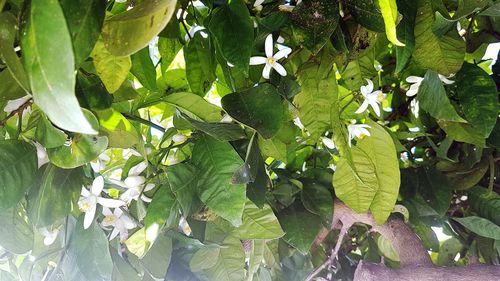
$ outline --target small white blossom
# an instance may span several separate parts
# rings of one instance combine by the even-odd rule
[[[90,164],[92,168],[95,173],[99,173],[106,168],[106,163],[110,161],[110,157],[104,152],[105,153],[102,153],[94,160],[90,162]]]
[[[120,237],[120,242],[124,242],[128,237],[128,230],[132,229],[136,227],[136,225],[129,216],[124,213],[121,209],[117,208],[112,212],[109,208],[103,207],[102,214],[105,216],[102,222],[102,226],[105,228],[110,226],[114,228],[113,229],[110,235],[109,240],[113,240],[119,233]]]
[[[330,138],[323,137],[322,139],[322,143],[329,149],[334,149],[335,147],[335,145],[332,139]]]
[[[84,222],[84,229],[87,229],[92,223],[94,219],[96,211],[97,205],[98,204],[106,207],[115,208],[125,205],[124,201],[106,198],[101,197],[101,193],[103,189],[104,185],[104,177],[100,176],[95,178],[89,191],[84,187],[82,187],[80,200],[78,202],[79,207],[81,211],[85,213]]]
[[[255,9],[256,10],[260,12],[261,11],[263,7],[262,4],[266,1],[264,0],[256,0],[253,5]]]
[[[185,36],[185,42],[187,42],[192,38],[194,37],[197,32],[201,32],[200,33],[203,38],[208,38],[208,34],[204,31],[205,29],[205,27],[201,26],[194,24],[196,25],[191,26]]]
[[[7,104],[4,109],[4,113],[5,112],[9,114],[14,111],[18,109],[30,99],[33,97],[30,95],[26,95],[26,96],[13,100],[9,100],[7,103]]]
[[[372,128],[369,125],[365,124],[355,124],[354,120],[352,123],[348,125],[348,130],[349,146],[353,145],[351,143],[354,138],[362,139],[367,136],[370,136],[370,131],[369,133],[368,128]]]
[[[270,34],[266,37],[265,44],[265,51],[266,57],[256,56],[250,58],[250,65],[255,65],[266,64],[263,70],[262,75],[264,79],[269,79],[270,75],[271,69],[275,69],[281,76],[286,76],[287,73],[284,67],[279,63],[277,61],[289,55],[293,51],[289,48],[286,48],[279,51],[275,54],[273,54],[273,41],[272,34]]]
[[[406,78],[406,81],[411,84],[409,89],[406,93],[407,97],[415,96],[418,92],[419,88],[421,84],[424,79],[423,77],[415,76],[410,76]],[[440,74],[438,74],[439,79],[445,84],[448,85],[452,84],[455,82]]]
[[[147,197],[142,193],[152,190],[155,186],[153,183],[145,184],[146,178],[140,175],[147,167],[147,162],[142,162],[135,166],[130,169],[127,178],[123,181],[112,181],[116,184],[128,190],[121,194],[120,199],[124,201],[128,204],[133,200],[139,200],[139,198],[145,202],[151,202],[151,198]]]
[[[360,91],[364,98],[364,100],[362,104],[355,113],[358,114],[362,113],[368,109],[368,106],[371,106],[377,116],[380,116],[380,109],[379,105],[385,98],[385,94],[383,94],[381,90],[374,91],[374,86],[372,81],[368,79],[366,79],[368,85],[364,86],[365,85],[361,86]]]
[[[172,141],[175,143],[182,143],[186,141],[187,140],[187,136],[182,134],[174,134],[176,135],[172,136]]]
[[[34,142],[34,144],[36,148],[37,151],[38,167],[39,168],[45,164],[49,162],[48,154],[47,153],[44,147],[40,144],[36,142]]]
[[[40,234],[44,236],[44,241],[43,239],[44,245],[48,246],[54,243],[59,233],[59,229],[55,229],[51,231],[50,231],[45,227],[43,227],[38,230]]]

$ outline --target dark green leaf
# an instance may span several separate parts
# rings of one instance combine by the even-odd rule
[[[186,75],[192,92],[200,96],[204,96],[210,89],[213,83],[216,79],[215,71],[216,69],[216,64],[214,50],[210,37],[206,38],[201,34],[205,31],[201,31],[196,33],[186,46],[184,52],[184,56],[186,64]]]
[[[242,215],[246,199],[244,184],[231,184],[231,179],[233,174],[243,163],[240,157],[230,144],[226,142],[219,141],[208,136],[204,136],[196,142],[193,149],[192,158],[193,164],[199,169],[198,178],[198,192],[202,202],[203,202],[216,214],[227,220],[236,226],[241,225],[242,221],[241,217]]]
[[[421,108],[430,114],[430,115],[439,120],[461,122],[466,122],[457,113],[455,109],[450,102],[443,84],[439,78],[437,73],[431,70],[428,70],[419,88],[417,98]]]
[[[101,137],[85,135],[76,135],[68,146],[64,145],[60,147],[48,149],[47,151],[50,161],[55,165],[64,169],[69,169],[78,167],[90,162],[98,157],[103,152],[106,150],[108,143],[108,137]]]
[[[299,205],[293,205],[277,214],[281,225],[286,234],[282,239],[292,246],[299,250],[301,253],[306,254],[309,250],[321,226],[321,218],[309,212]]]
[[[132,65],[131,70],[132,73],[138,80],[143,86],[149,90],[153,91],[157,90],[156,79],[156,71],[150,56],[149,47],[145,47],[136,53],[131,56]]]
[[[221,119],[221,109],[218,107],[208,102],[200,96],[191,93],[185,92],[177,92],[169,95],[163,98],[163,101],[174,106],[175,106],[185,113],[191,114],[195,117],[207,122],[219,122]]]
[[[384,21],[380,9],[378,5],[378,1],[372,0],[353,0],[345,2],[346,6],[359,24],[373,31],[378,32],[384,32],[385,28]]]
[[[260,84],[260,85],[243,92],[230,94],[223,97],[221,101],[223,108],[231,117],[244,124],[253,128],[266,139],[268,139],[274,136],[282,126],[285,119],[285,108],[275,87],[270,84]]]
[[[498,240],[500,239],[500,227],[487,219],[475,216],[468,216],[470,217],[456,218],[452,219],[462,224],[466,228],[475,233],[481,236],[493,239]]]
[[[11,208],[0,211],[0,225],[3,227],[0,227],[0,246],[10,252],[17,254],[24,254],[31,250],[33,246],[33,239],[34,241],[33,231],[31,227],[25,220],[16,208]]]
[[[142,1],[131,9],[116,15],[110,17],[105,20],[102,33],[106,47],[113,55],[120,56],[127,56],[132,54],[147,46],[152,39],[162,31],[169,21],[174,12],[177,0],[163,0],[161,1]]]
[[[106,2],[99,0],[61,0],[60,2],[64,13],[73,44],[73,48],[75,59],[75,64],[78,66],[89,56],[100,34],[104,19],[106,7]]]
[[[167,179],[171,190],[182,209],[185,216],[187,216],[197,211],[197,209],[201,204],[197,195],[197,170],[194,166],[183,163],[178,164],[174,165],[168,167],[165,172],[165,175]]]
[[[397,0],[398,10],[402,13],[403,18],[400,22],[397,27],[397,36],[405,43],[405,47],[396,47],[396,59],[397,57],[395,73],[397,73],[403,70],[410,58],[415,48],[415,38],[414,31],[417,9],[417,1],[411,0]]]
[[[244,72],[248,71],[249,62],[253,47],[254,31],[253,24],[248,9],[243,0],[233,0],[213,11],[209,26],[209,31],[212,33],[224,59],[228,62],[243,70]]]
[[[147,212],[144,221],[145,227],[148,228],[155,224],[161,228],[167,221],[168,219],[175,210],[176,205],[175,198],[168,186],[160,186],[156,192],[151,203],[147,208]]]
[[[15,206],[31,186],[35,178],[37,169],[37,156],[35,147],[25,142],[14,140],[5,140],[0,142],[0,210]]]
[[[258,239],[276,239],[282,237],[284,233],[279,223],[270,206],[264,204],[263,208],[259,208],[251,202],[247,202],[244,209],[242,218],[243,222],[241,226],[232,231],[231,235],[241,240]]]
[[[481,133],[475,129],[469,124],[455,122],[439,121],[438,123],[440,127],[444,130],[449,137],[456,141],[468,143],[473,144],[479,147],[485,147],[485,140]]]
[[[331,223],[333,215],[333,197],[327,187],[321,184],[315,182],[305,181],[303,189],[301,193],[301,200],[307,210],[321,217],[327,224]]]
[[[52,125],[52,123],[44,116],[46,115],[41,114],[35,133],[36,140],[46,148],[53,148],[58,147],[63,145],[67,139],[67,135],[61,130]]]
[[[245,132],[240,125],[232,123],[211,123],[201,122],[189,117],[181,112],[177,112],[177,116],[188,122],[195,128],[219,140],[228,141],[233,141],[246,138]]]
[[[495,192],[490,192],[485,188],[478,186],[469,190],[468,194],[469,196],[469,201],[470,205],[475,212],[477,212],[479,216],[483,217],[499,225],[500,225],[500,196]]]
[[[498,103],[498,94],[496,85],[493,79],[479,67],[473,64],[465,63],[456,76],[458,97],[467,121],[485,137],[488,137],[492,131],[496,123],[499,108]]]
[[[31,190],[29,196],[29,206],[28,213],[32,223],[38,228],[52,226],[56,226],[62,223],[65,217],[72,211],[78,200],[83,182],[83,170],[80,168],[68,170],[62,169],[50,164],[40,169],[40,175],[35,185]]]
[[[53,123],[62,128],[70,131],[88,134],[96,134],[96,131],[85,117],[75,96],[75,65],[70,33],[67,27],[63,12],[58,0],[34,0],[30,2],[27,18],[27,23],[24,29],[21,44],[23,51],[24,66],[27,72],[35,102],[44,112]]]

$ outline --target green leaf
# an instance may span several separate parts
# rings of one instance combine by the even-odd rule
[[[179,38],[166,38],[160,37],[158,41],[158,47],[159,53],[161,57],[161,64],[162,74],[164,74],[180,50],[182,49],[183,45],[178,39]]]
[[[457,86],[456,90],[465,116],[472,126],[485,137],[488,137],[492,131],[496,123],[499,108],[498,103],[498,94],[495,82],[490,76],[479,67],[473,64],[465,63],[460,71],[456,75]]]
[[[199,250],[194,254],[189,263],[190,269],[194,272],[198,272],[215,266],[218,260],[220,253],[221,248],[217,247],[204,247]]]
[[[0,140],[0,169],[0,210],[15,206],[24,195],[26,191],[30,188],[36,176],[37,166],[37,156],[35,147],[25,142],[14,140]]]
[[[195,117],[207,122],[219,122],[221,119],[221,109],[218,107],[208,102],[200,96],[191,93],[185,92],[178,92],[166,96],[162,100],[169,104],[175,106],[180,110],[188,114],[192,114]]]
[[[278,214],[279,221],[286,234],[282,239],[290,245],[298,250],[303,254],[308,253],[311,246],[321,226],[321,218],[307,211],[301,206],[296,204],[289,207]]]
[[[395,72],[400,73],[409,61],[415,49],[415,36],[414,32],[417,9],[417,1],[411,0],[397,0],[398,9],[401,13],[403,17],[401,21],[397,27],[397,36],[405,43],[405,47],[396,47],[396,67]]]
[[[243,276],[245,276],[245,271],[244,267],[245,263],[245,254],[242,246],[239,240],[230,236],[224,240],[222,247],[219,252],[219,256],[215,265],[204,272],[208,279],[208,280],[229,281],[241,281]]]
[[[382,127],[374,122],[369,122],[371,136],[365,138],[359,141],[351,150],[354,163],[353,167],[350,166],[346,158],[341,158],[333,177],[333,183],[337,197],[356,212],[366,212],[369,208],[378,224],[383,224],[392,211],[396,202],[399,191],[400,181],[400,171],[395,147],[391,137]]]
[[[149,47],[145,47],[136,53],[131,56],[131,61],[132,63],[131,72],[145,88],[152,91],[157,91],[156,76],[156,72],[155,67],[152,61],[150,56]]]
[[[36,128],[35,135],[36,140],[46,148],[51,148],[58,147],[64,144],[67,139],[67,135],[61,130],[52,125],[52,123],[44,116],[46,115],[41,114],[38,124]]]
[[[101,131],[108,137],[109,145],[110,147],[125,148],[129,148],[140,142],[139,135],[135,127],[131,124],[129,120],[124,117],[121,113],[111,108],[107,109],[98,111],[94,111],[96,114],[99,120]]]
[[[110,251],[113,263],[114,263],[113,276],[113,281],[139,281],[143,280],[139,276],[137,270],[133,267],[129,261],[131,258],[131,256],[127,256],[125,259],[119,255],[117,250],[111,248]]]
[[[315,53],[319,52],[328,41],[338,25],[339,17],[339,3],[335,0],[330,1],[314,0],[303,2],[293,9],[291,16],[291,20],[294,25],[294,34],[297,38],[297,40],[312,52]]]
[[[8,68],[8,70],[12,75],[12,76],[23,89],[24,91],[29,92],[30,89],[29,82],[22,64],[19,59],[19,58],[14,50],[14,44],[18,27],[17,20],[13,14],[5,12],[0,14],[0,58],[4,61]]]
[[[266,139],[272,138],[279,130],[282,126],[285,119],[285,108],[280,96],[275,87],[270,84],[261,84],[250,89],[239,93],[235,93],[224,96],[221,101],[222,106],[227,113],[233,118],[242,123],[254,129]]]
[[[113,55],[120,56],[127,56],[132,54],[147,46],[151,40],[163,30],[169,21],[175,10],[177,0],[160,0],[158,1],[143,1],[136,5],[131,9],[119,14],[110,17],[105,20],[102,32],[103,37],[106,47]]]
[[[203,97],[210,89],[213,83],[217,78],[215,74],[216,68],[215,54],[210,37],[206,38],[202,36],[202,32],[197,32],[188,43],[184,51],[184,56],[186,64],[186,75],[192,92]]]
[[[91,54],[95,68],[98,74],[107,89],[111,94],[117,91],[126,79],[130,70],[132,66],[131,60],[129,56],[123,56],[119,57],[112,54],[106,49],[105,44],[102,40],[98,40]]]
[[[500,239],[500,227],[487,219],[475,216],[467,216],[469,217],[457,218],[452,219],[458,222],[466,228],[471,231],[481,236],[493,239],[498,240]]]
[[[432,29],[434,18],[434,13],[432,7],[432,1],[428,0],[419,0],[419,4],[415,26],[415,50],[413,54],[414,60],[423,68],[431,69],[441,74],[446,76],[457,73],[463,64],[465,52],[465,43],[454,29],[444,36],[440,37],[436,36]]]
[[[162,234],[158,236],[158,237],[153,244],[150,249],[146,254],[141,260],[141,263],[145,268],[150,275],[155,279],[163,279],[165,276],[169,267],[172,253],[172,238]]]
[[[468,194],[469,196],[469,201],[470,205],[475,212],[480,216],[485,218],[499,225],[500,225],[500,196],[495,192],[490,192],[485,188],[478,186],[469,190]]]
[[[270,206],[264,204],[263,208],[259,208],[251,202],[247,200],[242,218],[243,222],[241,226],[232,231],[230,235],[241,240],[258,239],[276,239],[282,237],[284,233],[279,223]]]
[[[197,196],[197,190],[196,186],[197,176],[197,170],[194,166],[184,163],[173,165],[166,168],[165,175],[168,181],[171,190],[182,209],[184,216],[188,216],[197,211],[197,209],[201,202]]]
[[[336,90],[337,86],[335,78],[335,73],[332,67],[326,69],[318,65],[309,65],[309,67],[301,71],[299,77],[299,81],[301,85],[301,92],[295,96],[294,103],[297,107],[299,111],[299,116],[302,123],[311,135],[312,141],[317,141],[320,136],[331,126],[331,121],[330,116],[332,104],[334,97],[334,91]],[[328,64],[328,62],[323,63]]]
[[[345,4],[357,22],[364,27],[370,30],[377,32],[384,32],[385,29],[384,20],[381,13],[380,8],[378,5],[378,1],[372,0],[353,0],[345,2]]]
[[[437,73],[431,70],[428,70],[419,88],[417,99],[419,102],[421,108],[427,112],[433,117],[439,120],[461,122],[466,122],[458,114],[448,98],[446,91]]]
[[[78,200],[83,182],[83,169],[80,168],[68,170],[59,168],[51,164],[40,169],[40,175],[34,187],[30,190],[29,197],[29,207],[28,212],[31,222],[38,228],[51,226],[55,227],[62,223],[64,219],[72,211]]]
[[[304,186],[301,192],[301,200],[305,208],[309,211],[319,216],[327,223],[330,224],[333,216],[333,197],[327,187],[323,185],[316,182],[304,181]]]
[[[231,179],[233,174],[243,163],[241,158],[229,143],[220,141],[207,136],[204,136],[197,141],[193,149],[192,163],[199,169],[198,178],[198,192],[201,200],[216,214],[227,220],[237,227],[242,224],[242,215],[246,200],[245,185],[241,184],[231,184]]]
[[[381,235],[377,235],[376,238],[377,247],[380,255],[393,261],[397,261],[398,262],[400,261],[398,253],[396,251],[392,245],[392,241],[389,240],[385,238]]]
[[[109,243],[102,229],[97,223],[93,223],[88,229],[83,229],[83,215],[81,215],[77,221],[66,248],[64,257],[55,270],[54,275],[58,276],[59,280],[89,280],[102,281],[111,280],[113,265],[109,249]],[[84,279],[79,279],[83,277]]]
[[[436,264],[439,266],[453,266],[455,263],[454,258],[455,260],[456,255],[462,251],[463,247],[463,246],[459,239],[458,239],[454,237],[451,238],[446,240],[440,245],[439,250],[438,258]]]
[[[19,85],[19,84],[12,75],[10,71],[5,70],[1,72],[0,73],[0,102],[4,101],[17,99],[25,96],[26,94],[25,90],[22,89]]]
[[[469,124],[460,123],[454,122],[438,121],[439,126],[444,130],[449,137],[456,141],[474,144],[479,147],[485,147],[485,139],[480,132],[475,129]]]
[[[171,214],[175,213],[175,208],[177,207],[174,196],[168,186],[161,185],[158,189],[154,195],[152,202],[148,206],[146,215],[144,219],[144,223],[146,230],[152,226],[156,228],[157,227],[162,228],[165,224],[171,215]]]
[[[106,150],[108,143],[108,137],[100,137],[85,135],[76,135],[69,146],[64,145],[56,148],[47,149],[47,151],[50,161],[55,165],[64,169],[69,169],[78,167],[90,162],[98,157],[103,152]]]
[[[219,7],[214,10],[209,24],[209,30],[215,38],[215,42],[220,50],[222,55],[226,61],[247,72],[251,55],[253,48],[254,33],[253,22],[250,17],[249,11],[243,0],[233,0]]]
[[[106,3],[100,0],[61,0],[60,2],[64,13],[69,31],[71,36],[76,65],[79,66],[90,54],[99,37],[103,23],[106,9]]]
[[[31,227],[25,220],[22,214],[15,208],[0,210],[0,225],[3,227],[0,227],[0,246],[6,250],[14,254],[24,254],[33,249],[33,242],[34,240],[33,231]]]
[[[384,21],[386,34],[390,42],[397,46],[403,47],[406,45],[399,41],[397,37],[396,24],[398,16],[398,12],[396,0],[378,0],[378,1]]]
[[[240,125],[232,123],[211,123],[201,122],[189,117],[181,112],[177,112],[175,115],[186,121],[195,128],[219,140],[228,141],[233,141],[243,139],[247,138],[245,132]]]
[[[23,61],[30,83],[35,102],[54,124],[63,129],[74,132],[89,134],[97,134],[84,115],[75,96],[75,65],[70,33],[69,33],[63,12],[57,0],[34,0],[30,2],[26,23],[21,40],[21,46],[23,50]]]

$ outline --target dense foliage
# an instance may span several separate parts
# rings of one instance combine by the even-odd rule
[[[436,265],[467,265],[473,261],[498,265],[500,253],[500,188],[497,182],[500,141],[498,90],[500,83],[500,63],[482,59],[489,44],[500,41],[500,3],[490,0],[314,0],[292,1],[268,0],[135,0],[123,1],[85,0],[0,0],[0,129],[0,280],[299,280],[303,280],[328,259],[332,262],[318,271],[316,277],[350,280],[359,261],[382,262],[397,269],[400,259],[390,241],[363,224],[354,224],[334,256],[332,250],[339,233],[332,224],[335,200],[340,200],[357,213],[370,212],[379,226],[394,216],[404,220],[420,238]],[[434,230],[446,233],[448,239],[440,242]]]

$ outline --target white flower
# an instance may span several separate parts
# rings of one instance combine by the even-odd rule
[[[262,75],[264,79],[269,79],[270,75],[271,69],[275,69],[281,76],[286,76],[287,72],[283,66],[276,61],[287,56],[293,51],[289,48],[286,48],[279,51],[275,54],[273,54],[273,41],[272,34],[270,34],[266,37],[265,44],[265,49],[266,57],[256,56],[250,58],[250,65],[255,65],[266,64],[263,70]]]
[[[124,214],[121,209],[117,208],[112,212],[109,208],[103,207],[102,214],[105,216],[102,222],[102,226],[105,228],[109,226],[114,227],[110,235],[109,240],[113,240],[120,233],[120,242],[124,242],[128,237],[128,230],[136,227],[136,225],[128,215]]]
[[[322,143],[329,149],[334,149],[335,147],[335,145],[332,139],[330,138],[323,137],[322,139]]]
[[[9,100],[7,103],[7,104],[4,109],[4,113],[5,112],[9,114],[14,111],[18,109],[30,99],[33,97],[30,95],[26,95],[26,96],[13,100]]]
[[[348,125],[349,145],[350,146],[352,145],[351,142],[354,138],[358,138],[361,139],[367,136],[370,136],[370,131],[369,133],[368,128],[372,128],[369,125],[365,124],[355,124],[355,120],[354,122]]]
[[[362,104],[355,113],[359,114],[367,110],[368,106],[370,105],[374,111],[377,116],[380,116],[380,109],[379,105],[385,98],[385,94],[381,93],[383,92],[379,90],[373,91],[374,87],[373,83],[371,80],[367,79],[366,80],[369,84],[365,86],[361,86],[360,90],[364,98],[364,100]]]
[[[151,202],[151,198],[147,197],[142,193],[152,190],[155,186],[153,183],[145,184],[146,179],[140,175],[147,167],[147,162],[142,162],[135,166],[130,169],[127,178],[123,181],[115,181],[113,182],[122,187],[127,189],[122,195],[121,193],[120,199],[124,201],[128,204],[133,200],[139,200],[139,198],[146,202]]]
[[[101,193],[103,189],[104,185],[104,180],[102,176],[98,176],[100,177],[95,178],[89,191],[84,187],[82,187],[80,200],[78,202],[79,207],[81,211],[85,213],[84,222],[84,229],[87,229],[92,223],[95,216],[97,205],[98,204],[106,207],[115,208],[125,205],[124,201],[106,198],[101,197]]]
[[[254,3],[253,7],[254,5],[254,7],[257,11],[261,11],[263,7],[262,5],[265,0],[256,0]]]
[[[174,134],[176,135],[172,136],[172,141],[175,143],[182,143],[186,141],[187,140],[187,136],[186,136],[182,134]]]
[[[48,154],[47,153],[44,147],[40,144],[36,142],[34,142],[37,152],[38,164],[38,168],[49,162]]]
[[[106,162],[108,162],[110,161],[110,157],[104,152],[103,152],[94,160],[90,162],[90,164],[92,168],[95,173],[99,173],[106,168]]]
[[[411,84],[410,88],[406,93],[407,97],[415,96],[417,93],[421,84],[424,79],[423,77],[415,76],[410,76],[406,78],[406,81]],[[446,77],[444,75],[438,74],[439,79],[444,83],[447,85],[453,84],[454,82],[455,81],[450,80]]]
[[[43,227],[38,230],[40,234],[42,234],[44,237],[44,245],[48,246],[54,243],[54,242],[57,238],[59,231],[59,229],[55,229],[51,231],[50,231],[45,227]]]
[[[200,31],[202,32],[200,33],[203,38],[208,38],[208,34],[202,30],[205,30],[205,27],[201,26],[194,24],[196,25],[191,26],[185,36],[185,42],[187,42],[191,39],[189,38],[193,38],[196,33]]]

